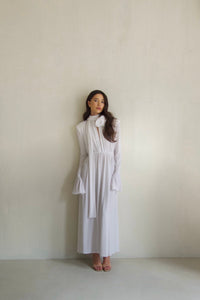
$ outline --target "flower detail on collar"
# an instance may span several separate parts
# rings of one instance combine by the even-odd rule
[[[104,125],[106,121],[105,116],[104,115],[100,115],[102,116],[98,117],[95,123],[97,127],[104,126]]]

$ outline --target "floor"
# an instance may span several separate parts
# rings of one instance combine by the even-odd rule
[[[158,300],[200,300],[200,258],[145,258],[125,259],[111,258],[112,268],[111,272],[97,272],[92,269],[90,257],[86,259],[72,259],[24,260],[0,260],[0,300],[7,300],[70,300],[111,299]]]

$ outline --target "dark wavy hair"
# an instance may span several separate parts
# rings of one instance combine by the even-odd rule
[[[114,122],[116,119],[111,112],[108,111],[108,100],[107,96],[103,91],[99,90],[92,90],[87,97],[86,102],[86,110],[83,115],[83,120],[87,120],[91,113],[90,108],[88,105],[88,101],[92,101],[90,100],[97,94],[102,94],[102,95],[104,99],[104,107],[99,116],[104,115],[106,120],[105,125],[103,130],[103,134],[106,139],[110,142],[116,142],[115,138],[116,134],[116,133],[113,126],[114,126]]]

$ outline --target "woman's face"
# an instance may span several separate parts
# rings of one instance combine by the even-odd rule
[[[92,99],[89,102],[88,100],[88,104],[91,110],[91,115],[95,115],[101,113],[103,110],[105,104],[104,102],[104,98],[102,94],[97,94],[95,95],[94,95]]]

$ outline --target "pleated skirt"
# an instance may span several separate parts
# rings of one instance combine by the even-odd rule
[[[100,152],[95,154],[94,159],[96,173],[95,176],[96,209],[96,218],[88,218],[88,175],[88,159],[85,160],[83,174],[86,179],[85,185],[86,187],[86,193],[79,195],[78,222],[77,252],[85,254],[98,253],[103,257],[111,256],[113,254],[120,251],[119,246],[119,233],[118,210],[118,196],[117,191],[110,190],[110,183],[114,165],[113,156],[108,153],[104,153]]]

